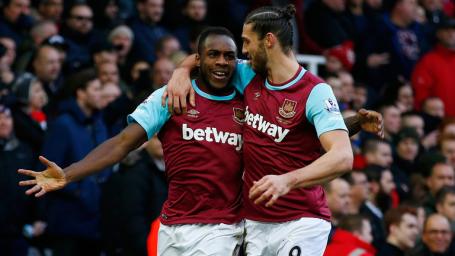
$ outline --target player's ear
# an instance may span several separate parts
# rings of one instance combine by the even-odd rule
[[[196,62],[196,66],[199,67],[200,67],[200,55],[197,53],[195,56]]]

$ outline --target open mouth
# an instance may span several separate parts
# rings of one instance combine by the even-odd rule
[[[213,72],[212,73],[213,77],[216,79],[221,80],[225,80],[228,76],[228,72],[224,71],[215,71]]]

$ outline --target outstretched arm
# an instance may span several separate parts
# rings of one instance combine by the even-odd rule
[[[363,130],[367,132],[373,133],[382,138],[384,137],[383,124],[383,120],[381,114],[375,111],[370,110],[360,109],[356,115],[349,117],[345,118],[344,121],[348,129],[349,135],[350,137]]]
[[[33,194],[37,197],[42,196],[47,192],[60,189],[69,183],[83,178],[106,168],[122,160],[129,152],[143,144],[147,139],[146,131],[137,123],[133,123],[128,126],[119,134],[100,145],[88,154],[86,157],[62,170],[58,165],[42,156],[38,159],[47,166],[47,169],[41,172],[29,170],[19,169],[19,173],[33,177],[35,179],[20,182],[19,185],[24,186],[35,185],[25,192],[29,195]]]

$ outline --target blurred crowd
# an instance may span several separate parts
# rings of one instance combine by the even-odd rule
[[[455,78],[455,0],[135,0],[97,0],[89,1],[67,0],[1,0],[0,19],[0,255],[147,255],[146,244],[151,222],[156,218],[167,195],[167,189],[161,145],[158,139],[152,139],[117,165],[38,199],[26,196],[18,181],[25,179],[16,173],[19,168],[38,170],[45,168],[38,162],[38,156],[43,155],[63,168],[81,159],[91,150],[126,127],[126,116],[151,93],[168,82],[173,71],[186,56],[194,52],[198,34],[207,26],[225,26],[235,34],[241,58],[241,32],[244,18],[249,11],[260,6],[294,4],[298,10],[294,19],[294,52],[298,54],[315,54],[325,56],[326,62],[318,74],[332,87],[344,116],[355,115],[360,108],[375,109],[384,116],[385,139],[362,133],[351,138],[355,156],[354,171],[325,185],[334,228],[325,255],[346,255],[359,250],[366,255],[455,255],[454,233],[455,229]]]

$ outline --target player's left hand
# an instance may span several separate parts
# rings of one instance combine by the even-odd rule
[[[383,122],[383,118],[381,114],[375,111],[363,109],[361,109],[357,112],[357,116],[359,120],[361,127],[361,129],[367,132],[373,133],[382,138],[384,138]]]
[[[267,175],[260,179],[259,181],[255,181],[249,192],[249,199],[254,201],[255,204],[263,204],[265,201],[265,206],[268,207],[272,206],[280,196],[287,194],[290,191],[291,187],[289,179],[286,175]]]

